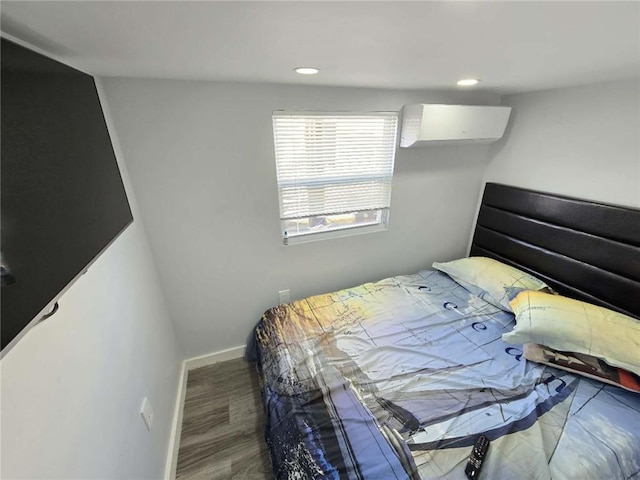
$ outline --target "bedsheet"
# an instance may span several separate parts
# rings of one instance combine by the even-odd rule
[[[276,479],[395,479],[464,478],[464,468],[477,434],[484,433],[492,441],[481,476],[490,479],[530,478],[535,479],[640,479],[640,395],[525,360],[520,347],[503,343],[500,336],[513,327],[514,317],[474,296],[443,273],[425,270],[413,275],[399,276],[324,295],[320,295],[272,308],[265,313],[255,330],[267,422],[266,436]]]

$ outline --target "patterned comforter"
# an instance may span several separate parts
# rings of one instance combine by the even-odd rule
[[[271,453],[274,472],[277,479],[395,479],[464,478],[464,469],[471,447],[480,432],[492,440],[481,476],[488,479],[589,479],[640,479],[640,395],[524,360],[521,348],[503,343],[500,336],[511,329],[515,319],[470,293],[441,272],[422,271],[414,275],[399,276],[324,295],[319,295],[269,309],[256,328],[256,345],[267,417],[266,437]]]

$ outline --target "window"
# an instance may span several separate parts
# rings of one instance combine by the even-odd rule
[[[397,132],[398,117],[396,112],[353,113],[298,112],[273,112],[273,124],[281,225],[285,244],[325,237],[336,236],[386,229],[388,221]]]

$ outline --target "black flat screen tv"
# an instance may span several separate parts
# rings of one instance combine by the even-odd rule
[[[36,324],[43,314],[133,220],[93,77],[3,38],[1,42],[1,82],[0,86],[1,148],[1,249],[2,273],[0,335],[3,355],[21,338],[27,327]]]

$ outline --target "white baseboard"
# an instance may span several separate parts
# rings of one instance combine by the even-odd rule
[[[244,357],[245,345],[235,347],[192,358],[186,359],[182,362],[173,418],[173,422],[170,437],[168,450],[167,461],[165,467],[165,480],[174,480],[176,476],[177,461],[179,449],[185,397],[186,393],[187,380],[188,372],[194,369],[224,361],[240,358]]]
[[[241,346],[235,347],[188,359],[185,360],[186,371],[189,371],[194,369],[224,361],[241,358],[244,356],[245,346]]]
[[[174,480],[176,477],[177,461],[179,448],[184,405],[187,381],[187,371],[185,367],[185,360],[181,365],[181,371],[179,379],[177,394],[176,398],[172,425],[170,434],[167,459],[165,467],[165,480]]]

